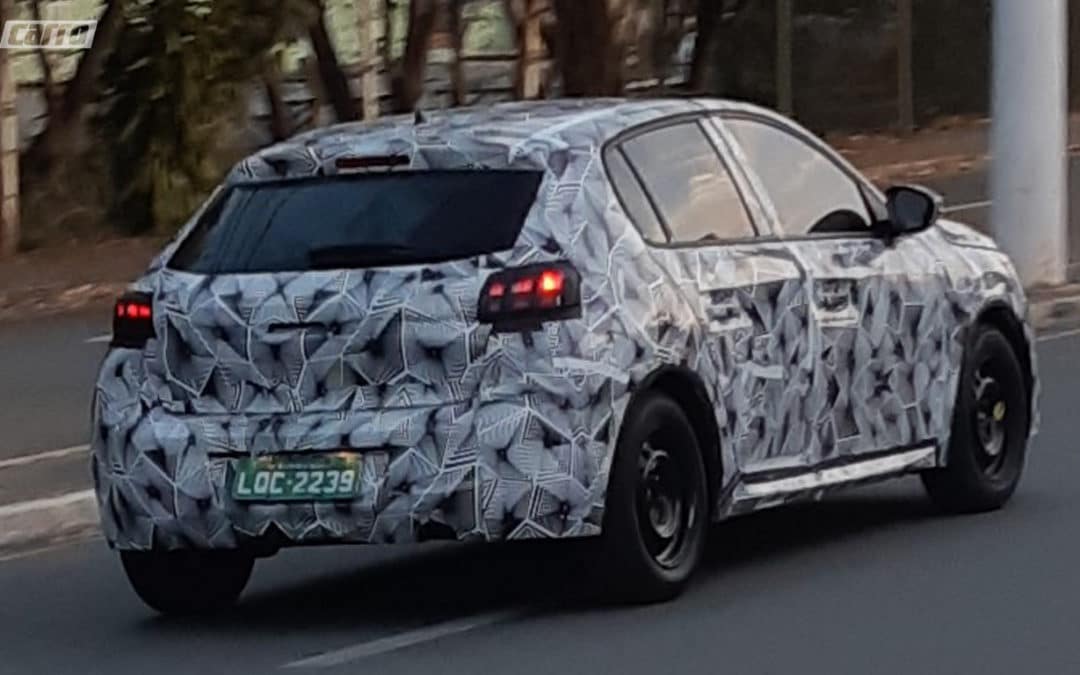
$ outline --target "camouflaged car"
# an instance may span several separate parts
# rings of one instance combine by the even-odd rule
[[[333,543],[384,544],[432,540],[495,541],[547,538],[594,538],[596,582],[623,599],[656,600],[677,595],[699,562],[709,521],[829,493],[835,488],[918,472],[935,500],[952,511],[1000,508],[1015,490],[1037,420],[1033,344],[1022,287],[1010,263],[990,239],[939,216],[937,197],[916,187],[899,187],[882,194],[835,153],[796,124],[758,107],[714,100],[604,101],[509,104],[334,126],[270,147],[243,161],[115,307],[113,342],[97,380],[92,429],[93,472],[105,536],[119,554],[137,593],[164,613],[212,610],[237,600],[257,559],[283,547]]]

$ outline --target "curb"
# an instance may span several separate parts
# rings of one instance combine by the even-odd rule
[[[92,489],[54,497],[0,507],[0,555],[9,555],[66,541],[93,536],[99,531],[99,519],[96,498]]]
[[[0,558],[68,541],[98,536],[100,529],[96,498],[92,489],[59,496],[0,506]],[[1040,335],[1060,333],[1080,330],[1080,284],[1056,289],[1031,291],[1030,318]],[[32,464],[32,460],[12,463],[10,468]],[[69,453],[65,450],[56,453]]]
[[[1070,285],[1055,289],[1031,291],[1030,302],[1030,320],[1039,333],[1055,333],[1071,331],[1080,329],[1080,285]]]

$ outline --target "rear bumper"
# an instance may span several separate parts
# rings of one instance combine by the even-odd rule
[[[335,543],[405,543],[435,538],[486,541],[599,535],[607,480],[609,432],[587,435],[579,430],[597,428],[598,411],[594,405],[568,407],[565,400],[534,391],[515,398],[424,408],[280,417],[178,416],[146,404],[148,396],[136,378],[125,377],[125,359],[139,359],[138,354],[120,351],[107,356],[94,406],[93,471],[105,537],[115,549],[133,550],[230,549],[265,541],[284,546]],[[318,504],[237,502],[231,497],[231,466],[238,458],[283,452],[319,452],[344,449],[380,454],[377,468],[354,501]]]

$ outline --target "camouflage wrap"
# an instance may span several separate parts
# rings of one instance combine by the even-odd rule
[[[643,242],[604,175],[603,144],[627,128],[669,116],[726,109],[723,102],[662,101],[644,102],[594,101],[511,105],[433,115],[418,125],[411,117],[321,130],[268,149],[238,165],[226,183],[233,184],[333,173],[338,156],[408,155],[410,168],[533,168],[545,172],[539,196],[514,249],[446,264],[372,270],[205,277],[167,269],[172,244],[133,287],[154,295],[156,336],[142,350],[110,349],[97,382],[92,440],[94,475],[107,539],[121,549],[232,548],[275,531],[289,542],[411,542],[435,530],[464,541],[593,536],[601,531],[609,470],[622,418],[636,387],[663,366],[678,366],[698,374],[717,416],[722,470],[718,515],[740,510],[734,485],[756,472],[805,467],[929,441],[946,448],[967,326],[991,303],[1000,302],[1024,317],[1025,299],[1011,267],[991,241],[949,222],[890,246],[871,238],[756,242],[683,248],[652,248]],[[355,502],[316,504],[236,503],[227,486],[230,465],[238,458],[286,452],[312,453],[352,448],[365,455],[363,486]],[[504,267],[567,259],[582,275],[583,317],[522,333],[498,334],[476,322],[477,299],[486,277]],[[272,334],[271,324],[322,321],[330,331]],[[765,232],[778,230],[770,208],[752,201],[753,218]],[[776,500],[750,500],[745,509],[771,505]]]

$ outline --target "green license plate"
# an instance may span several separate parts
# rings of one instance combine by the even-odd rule
[[[272,501],[276,502],[315,501],[339,501],[356,499],[360,493],[363,462],[362,455],[342,453],[314,457],[282,456],[238,460],[233,471],[232,494],[237,501]]]

